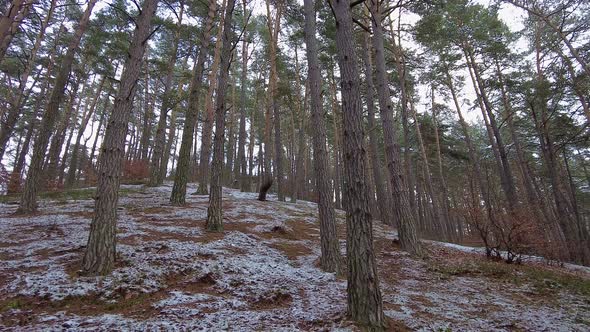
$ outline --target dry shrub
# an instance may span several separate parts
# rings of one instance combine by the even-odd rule
[[[18,193],[22,191],[23,178],[21,174],[16,172],[12,172],[8,181],[7,188],[7,194],[9,194]],[[0,187],[4,185],[2,184]]]
[[[528,207],[524,206],[512,212],[494,211],[489,213],[480,207],[471,207],[462,209],[460,212],[471,227],[481,239],[485,246],[487,256],[493,258],[504,260],[508,263],[521,263],[523,255],[538,255],[552,259],[559,259],[560,256],[555,254],[557,247],[555,242],[548,239],[547,232],[544,228],[542,223]]]
[[[147,160],[127,160],[124,162],[123,175],[123,181],[141,181],[149,177],[149,164]]]
[[[82,174],[83,176],[84,182],[86,186],[96,186],[97,182],[97,173],[93,166],[91,165],[87,165],[85,166]]]
[[[46,186],[45,189],[47,191],[60,191],[64,189],[64,184],[57,179],[53,179],[49,180],[46,180],[45,185]]]

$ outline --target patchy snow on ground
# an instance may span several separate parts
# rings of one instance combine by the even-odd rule
[[[39,215],[13,217],[16,205],[0,204],[0,329],[20,331],[43,330],[89,331],[100,330],[240,330],[292,331],[297,330],[359,330],[346,316],[346,280],[316,267],[320,251],[316,204],[302,201],[296,203],[278,202],[273,194],[267,202],[256,201],[257,194],[223,188],[224,233],[209,233],[204,230],[208,200],[207,195],[193,195],[196,185],[189,185],[186,206],[174,207],[169,204],[171,183],[160,187],[124,186],[125,192],[119,202],[117,261],[114,271],[107,277],[81,277],[78,272],[88,236],[93,206],[93,200],[59,201],[41,200]],[[506,286],[506,282],[475,275],[444,275],[432,269],[431,262],[410,257],[396,247],[397,232],[388,226],[375,221],[374,232],[385,315],[410,330],[435,331],[441,329],[495,331],[586,331],[590,326],[590,299],[564,290],[554,291],[548,299],[526,283]],[[481,249],[429,241],[427,246],[468,255],[482,255]],[[342,252],[345,252],[343,212],[339,211],[338,225]],[[583,274],[588,270],[574,266],[567,268]]]

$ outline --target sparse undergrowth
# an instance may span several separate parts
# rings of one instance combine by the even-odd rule
[[[80,189],[59,190],[53,191],[45,191],[39,193],[39,199],[42,200],[55,201],[64,204],[68,203],[69,201],[86,200],[94,199],[96,188],[82,188]],[[14,204],[19,202],[20,198],[20,194],[16,194],[4,195],[0,195],[0,203],[7,204]],[[139,189],[126,187],[120,189],[119,194],[121,196],[126,196],[131,193],[139,192]]]
[[[255,195],[224,189],[224,233],[207,233],[204,228],[208,196],[191,195],[185,207],[173,207],[167,203],[171,187],[167,186],[151,188],[124,185],[119,206],[118,239],[118,262],[111,276],[100,278],[80,277],[77,272],[84,248],[92,215],[88,201],[93,195],[92,188],[59,193],[42,197],[41,214],[0,219],[0,328],[93,330],[98,328],[116,330],[200,329],[211,330],[323,330],[330,329],[359,330],[354,324],[346,319],[346,280],[319,270],[317,264],[320,248],[315,204],[302,201],[296,204],[278,203],[271,194],[269,202],[258,202]],[[484,260],[481,254],[452,249],[434,241],[427,245],[432,258],[428,260],[415,259],[398,249],[396,232],[387,226],[375,221],[374,232],[385,311],[390,331],[516,330],[533,331],[560,328],[583,331],[590,321],[588,273],[570,273],[559,267],[552,268],[536,265],[512,265]],[[344,215],[339,212],[338,229],[342,253],[346,253]],[[0,215],[9,216],[16,206],[0,203]]]
[[[456,276],[463,276],[492,278],[516,286],[531,285],[535,291],[541,294],[551,294],[563,290],[584,296],[590,298],[590,279],[572,273],[560,272],[528,265],[514,264],[508,264],[501,261],[495,261],[487,259],[481,259],[472,258],[461,261],[451,262],[429,261],[429,270],[437,273],[443,278],[450,278]]]

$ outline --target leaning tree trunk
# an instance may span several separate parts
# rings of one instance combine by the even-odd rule
[[[20,77],[20,86],[10,105],[6,119],[0,124],[0,160],[2,160],[6,145],[22,110],[22,106],[26,100],[25,95],[25,91],[30,74],[35,67],[37,54],[40,48],[45,35],[46,30],[53,15],[56,5],[56,0],[52,0],[46,16],[43,21],[33,47],[28,58],[26,67]],[[50,64],[47,69],[48,75],[51,75]]]
[[[22,21],[29,11],[33,1],[27,0],[14,0],[7,9],[6,13],[0,17],[0,62],[2,61],[11,42],[12,38],[16,33]]]
[[[311,114],[314,125],[313,136],[313,153],[314,169],[316,173],[316,186],[318,193],[318,208],[320,228],[321,255],[319,264],[324,271],[342,273],[344,270],[339,249],[339,243],[336,230],[335,213],[332,201],[332,190],[328,173],[328,155],[326,147],[326,124],[322,108],[321,91],[321,76],[319,65],[317,42],[315,35],[316,31],[316,14],[313,0],[304,0],[305,14],[305,37],[308,66],[308,83],[310,87],[311,99]]]
[[[17,213],[31,213],[37,211],[37,192],[40,185],[40,180],[42,175],[43,163],[45,154],[54,126],[59,114],[59,108],[64,96],[64,91],[69,77],[75,54],[89,21],[92,10],[97,0],[90,0],[84,13],[80,21],[63,59],[54,84],[43,118],[42,125],[34,143],[33,154],[28,172],[24,190]]]
[[[217,86],[215,121],[216,126],[214,139],[213,156],[210,185],[209,204],[206,225],[208,231],[223,231],[222,191],[221,182],[221,178],[223,170],[223,148],[225,132],[225,123],[226,103],[225,98],[231,62],[231,56],[233,40],[232,21],[232,17],[235,5],[235,0],[228,0],[225,12],[225,19],[223,27],[223,44],[221,53],[219,79]]]
[[[57,127],[56,132],[52,137],[51,143],[49,145],[47,160],[45,164],[43,177],[44,181],[42,187],[46,188],[50,187],[54,187],[53,185],[47,186],[52,183],[55,182],[57,174],[60,157],[68,129],[73,130],[75,129],[80,105],[75,105],[76,103],[79,87],[79,83],[80,79],[79,78],[73,83],[68,104],[60,122]],[[82,104],[82,97],[86,92],[86,84],[82,89],[82,91],[79,104]]]
[[[82,264],[82,270],[85,275],[106,275],[113,269],[116,256],[116,223],[121,171],[125,150],[125,142],[135,94],[137,81],[140,74],[142,59],[147,44],[147,40],[151,34],[151,22],[156,10],[158,0],[145,0],[140,14],[136,21],[136,27],[128,53],[128,57],[121,77],[120,86],[106,130],[100,156],[97,191],[96,192],[94,213],[87,245]]]
[[[204,65],[209,46],[210,34],[213,24],[213,20],[215,16],[216,4],[215,0],[210,0],[208,12],[201,38],[201,47],[194,67],[188,103],[189,107],[186,112],[184,127],[177,166],[170,201],[174,205],[185,205],[187,185],[189,175],[190,155],[193,145],[193,138],[198,112],[198,101],[201,88]]]
[[[410,201],[408,189],[403,176],[400,154],[401,152],[394,133],[393,112],[393,108],[390,95],[385,62],[382,22],[380,3],[376,0],[371,0],[369,8],[372,16],[373,38],[373,48],[375,52],[375,70],[380,111],[384,133],[387,167],[390,177],[394,207],[394,216],[398,223],[399,227],[399,236],[401,247],[412,254],[421,255],[422,249],[416,234],[416,228],[414,214],[410,207]]]
[[[341,74],[341,85],[344,131],[343,139],[345,179],[345,195],[347,199],[347,245],[348,279],[347,287],[348,299],[348,313],[353,320],[372,329],[377,330],[383,329],[385,322],[375,256],[373,250],[372,218],[369,211],[368,190],[366,182],[365,165],[365,152],[363,148],[362,109],[362,102],[360,96],[360,84],[355,52],[350,1],[338,0],[330,0],[336,22],[336,43]]]
[[[70,163],[70,167],[67,174],[65,183],[65,187],[70,188],[75,184],[76,180],[76,176],[78,169],[84,164],[79,162],[80,146],[82,137],[85,131],[87,125],[94,113],[103,88],[107,76],[103,76],[99,85],[95,96],[90,107],[84,116],[78,130],[74,147],[72,151],[72,155]]]

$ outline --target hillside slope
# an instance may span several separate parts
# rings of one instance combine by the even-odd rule
[[[318,270],[319,230],[316,219],[316,205],[308,202],[288,203],[255,201],[255,194],[224,189],[224,234],[208,233],[203,230],[208,196],[189,196],[187,207],[171,207],[168,202],[171,185],[155,188],[125,185],[119,208],[118,263],[112,275],[102,278],[79,277],[77,272],[87,239],[93,204],[91,199],[42,199],[39,216],[13,217],[16,206],[10,203],[0,204],[0,329],[23,330],[218,330],[284,330],[357,329],[346,317],[346,280]],[[590,274],[587,270],[545,266],[538,262],[517,266],[485,261],[479,253],[458,249],[434,242],[425,243],[431,258],[424,260],[414,259],[397,248],[395,231],[375,221],[375,241],[385,309],[393,330],[514,331],[587,331],[590,327]],[[343,211],[338,211],[342,253],[345,252]]]

